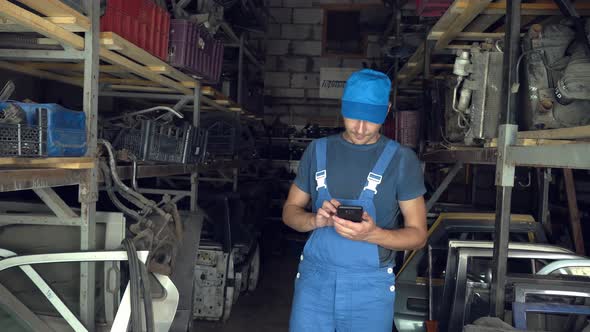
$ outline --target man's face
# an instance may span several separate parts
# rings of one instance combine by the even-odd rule
[[[382,125],[363,120],[359,120],[347,118],[344,118],[345,134],[345,139],[354,144],[357,145],[371,144],[376,142],[379,138],[379,131]]]

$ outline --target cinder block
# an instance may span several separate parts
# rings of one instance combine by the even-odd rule
[[[321,41],[323,38],[323,25],[314,25],[312,29],[313,30],[311,39],[313,40],[317,40]]]
[[[271,72],[278,71],[277,62],[277,57],[275,56],[267,56],[265,59],[265,71],[267,72]]]
[[[335,68],[340,67],[342,67],[342,58],[340,57],[314,57],[313,60],[312,72],[319,72],[320,68],[329,67]]]
[[[372,59],[380,58],[381,56],[381,48],[379,44],[377,43],[370,42],[367,46],[367,58]]]
[[[321,8],[313,8],[309,9],[293,9],[293,23],[300,24],[321,24],[323,20],[323,12]]]
[[[313,7],[313,0],[284,0],[283,3],[283,7],[298,8]]]
[[[317,89],[306,89],[305,94],[306,92],[306,98],[319,98],[319,88]]]
[[[292,21],[292,11],[294,11],[290,8],[270,8],[269,10],[271,17],[270,22],[275,23],[291,23]]]
[[[320,108],[316,106],[296,105],[291,105],[290,108],[291,114],[294,116],[310,116],[315,115],[320,112]]]
[[[304,98],[304,89],[284,88],[275,88],[273,89],[272,90],[272,96],[275,97],[300,98]]]
[[[277,67],[280,71],[295,72],[307,72],[307,59],[303,57],[279,57],[277,63]]]
[[[341,65],[345,68],[355,68],[360,69],[364,68],[364,62],[369,68],[371,63],[366,59],[354,59],[350,58],[348,59],[343,59],[343,64]]]
[[[268,40],[266,46],[266,54],[269,55],[284,55],[288,54],[290,46],[290,41],[288,40]]]
[[[283,7],[283,0],[265,0],[265,5],[268,7],[272,7],[276,8],[279,7]]]
[[[322,47],[321,42],[317,41],[293,41],[291,45],[292,47],[292,54],[297,55],[319,56],[322,52]]]
[[[314,32],[313,25],[301,24],[286,24],[281,27],[281,39],[300,40],[313,40]]]
[[[279,24],[269,24],[268,27],[267,32],[265,37],[266,37],[269,39],[281,39],[281,25]],[[264,39],[264,36],[263,38],[260,39]]]
[[[293,74],[291,78],[291,87],[294,88],[319,88],[319,75],[317,74],[313,74],[307,73],[305,74]]]
[[[266,87],[272,87],[270,88],[281,87],[289,87],[290,85],[290,75],[289,73],[279,72],[266,72],[265,74],[265,78],[264,82]]]

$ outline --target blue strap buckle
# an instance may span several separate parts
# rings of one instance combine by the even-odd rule
[[[327,170],[317,171],[315,177],[317,185],[316,190],[317,191],[321,188],[327,188],[326,183],[326,179],[327,175],[326,171]]]
[[[367,178],[367,182],[368,182],[367,186],[365,186],[363,190],[369,190],[374,192],[374,194],[377,194],[377,186],[381,183],[382,179],[382,176],[374,173],[370,172]]]

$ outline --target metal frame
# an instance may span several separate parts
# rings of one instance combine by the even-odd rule
[[[451,309],[449,315],[440,315],[441,318],[448,317],[448,324],[442,324],[450,331],[460,330],[462,328],[465,315],[465,305],[467,286],[467,275],[468,259],[474,257],[493,257],[493,251],[491,247],[491,243],[487,243],[488,249],[478,248],[456,247],[457,251],[456,257],[457,261],[454,269],[450,269],[454,266],[447,265],[447,273],[445,281],[445,288],[443,298],[444,303],[448,303]],[[514,245],[511,243],[510,248],[507,252],[507,257],[514,258],[549,259],[557,260],[568,259],[578,259],[581,257],[573,253],[563,252],[563,248],[548,246],[538,246],[543,251],[538,251],[534,247],[539,245],[527,245],[530,249],[523,246],[522,249],[515,249],[522,246]],[[452,253],[451,248],[449,248],[449,255],[447,264],[449,264]],[[494,293],[490,293],[490,301],[492,301]],[[549,249],[560,249],[557,251],[546,251]],[[444,301],[450,299],[451,302]]]
[[[579,260],[569,260],[553,262],[547,265],[537,272],[537,274],[542,275],[548,275],[560,269],[574,267],[590,267],[590,259],[583,259]]]
[[[567,314],[586,315],[590,315],[590,306],[578,305],[557,304],[545,303],[527,303],[513,302],[512,306],[515,328],[523,330],[527,330],[526,316],[528,312],[546,313]]]

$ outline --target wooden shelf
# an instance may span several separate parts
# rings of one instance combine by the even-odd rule
[[[182,72],[120,36],[111,32],[101,32],[100,37],[100,83],[114,91],[123,92],[148,92],[193,95],[195,88],[199,86],[198,79]],[[60,45],[69,50],[84,51],[84,38],[74,32],[86,31],[90,28],[88,18],[58,0],[18,0],[17,2],[35,9],[39,15],[6,0],[0,0],[0,31],[34,31],[46,37],[37,39],[38,45]],[[39,62],[21,58],[17,59],[0,61],[0,68],[78,86],[83,86],[83,68],[82,59],[69,61],[61,59],[58,63],[48,57]],[[225,110],[239,112],[243,111],[242,107],[217,92],[214,101]],[[205,90],[203,94],[207,95],[210,90]]]
[[[68,169],[90,169],[95,167],[95,159],[88,157],[69,157],[47,158],[37,158],[5,157],[0,159],[0,167],[7,168],[45,168]]]
[[[502,20],[506,13],[506,1],[478,0],[455,0],[447,10],[434,25],[427,36],[428,40],[435,41],[432,51],[433,55],[445,51],[471,48],[463,41],[482,41],[488,39],[496,40],[504,38],[505,25],[497,27],[492,31],[488,31],[493,25]],[[531,2],[523,3],[521,7],[522,15],[521,26],[524,27],[540,16],[545,16],[541,23],[550,20],[561,13],[555,3],[551,1],[538,0]],[[398,72],[398,81],[401,87],[405,87],[412,83],[423,71],[424,55],[424,46],[421,45]],[[590,15],[590,3],[579,1],[574,4],[580,15]],[[448,69],[440,64],[433,64],[432,69]],[[453,43],[460,40],[464,43]]]
[[[79,184],[84,170],[64,169],[24,169],[0,169],[0,192],[16,191],[21,190],[62,186],[75,185]]]

